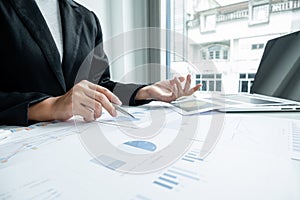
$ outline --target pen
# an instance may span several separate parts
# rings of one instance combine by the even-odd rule
[[[115,108],[116,110],[128,117],[135,119],[135,117],[120,106],[116,104],[112,103],[112,104]],[[85,107],[92,112],[94,112],[92,109],[86,106],[83,107]]]
[[[135,117],[120,106],[116,104],[112,103],[112,104],[115,108],[116,110],[120,112],[126,116],[130,117],[131,118],[135,119]]]

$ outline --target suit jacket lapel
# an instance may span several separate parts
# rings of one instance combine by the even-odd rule
[[[66,91],[66,87],[64,77],[62,71],[59,54],[56,45],[49,29],[36,3],[32,0],[11,0],[12,4],[14,7],[17,13],[27,28],[30,32],[32,36],[40,47],[46,58],[48,62],[50,67],[54,73],[58,80],[63,90]]]
[[[79,69],[74,69],[73,65],[74,65],[79,47],[82,28],[83,15],[77,11],[77,9],[78,5],[72,1],[70,0],[60,0],[61,19],[62,21],[62,28],[64,39],[63,37],[64,50],[63,63],[62,63],[64,74],[69,74],[73,73],[72,70],[78,71],[77,70]],[[66,86],[70,87],[74,84],[72,81],[71,85]]]

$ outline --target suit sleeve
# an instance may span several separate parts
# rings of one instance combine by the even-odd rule
[[[96,37],[94,53],[93,58],[91,62],[91,66],[89,76],[89,80],[93,82],[96,80],[99,85],[105,87],[114,93],[121,100],[124,105],[129,105],[133,106],[145,104],[150,102],[150,100],[135,100],[135,97],[139,89],[145,87],[146,85],[130,83],[126,84],[112,81],[110,75],[109,62],[103,48],[103,40],[101,27],[98,18],[94,15],[96,23],[97,30],[97,37]],[[119,66],[122,67],[124,66]]]
[[[23,93],[15,92],[5,93],[7,92],[0,92],[0,124],[3,125],[18,125],[22,126],[34,123],[33,121],[28,121],[28,109],[31,104],[34,104],[39,102],[49,97],[48,95],[40,93],[34,92]]]

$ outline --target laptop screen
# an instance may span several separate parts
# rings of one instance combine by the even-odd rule
[[[250,92],[252,93],[276,97],[292,100],[300,102],[300,31],[283,36],[268,41],[263,54],[258,70],[256,74],[255,79]]]

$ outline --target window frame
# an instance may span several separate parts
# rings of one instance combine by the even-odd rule
[[[264,23],[268,23],[270,19],[270,11],[271,7],[270,2],[269,0],[264,0],[262,1],[249,1],[249,25],[255,25]],[[256,13],[262,11],[258,9],[264,8],[262,7],[266,7],[263,9],[266,9],[266,14],[264,18],[260,19],[261,18],[256,18]]]

